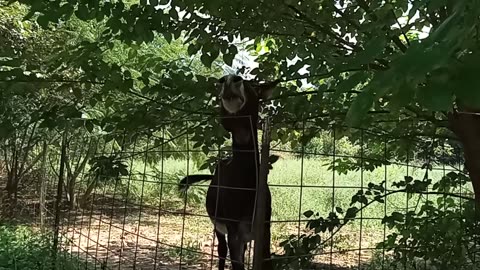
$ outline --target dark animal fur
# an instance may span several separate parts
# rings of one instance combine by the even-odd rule
[[[254,214],[257,182],[259,172],[259,157],[257,133],[259,98],[263,91],[270,91],[278,82],[262,85],[246,81],[242,81],[245,90],[246,102],[242,109],[234,115],[230,114],[222,105],[220,109],[222,126],[228,131],[232,133],[233,139],[232,148],[233,154],[231,158],[218,161],[213,175],[195,175],[184,177],[178,185],[185,190],[194,183],[202,181],[211,181],[207,192],[206,205],[207,212],[211,219],[216,221],[215,232],[218,239],[219,270],[223,270],[225,266],[225,259],[229,249],[233,270],[244,270],[244,256],[247,242],[251,240],[253,236],[251,229]],[[271,209],[271,193],[267,188],[266,201],[266,206],[264,246],[264,258],[268,259],[263,262],[262,269],[269,270],[273,269],[270,257],[270,231]],[[227,237],[222,232],[223,227],[226,227]]]

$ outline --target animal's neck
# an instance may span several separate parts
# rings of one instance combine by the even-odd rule
[[[234,137],[232,145],[233,158],[236,159],[241,159],[245,161],[246,162],[255,162],[258,166],[259,162],[259,158],[258,139],[258,134],[256,129],[255,128],[252,132],[252,137],[249,141],[248,143],[237,143],[237,141]]]

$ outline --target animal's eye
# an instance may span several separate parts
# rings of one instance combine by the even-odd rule
[[[239,76],[234,76],[233,81],[234,82],[236,83],[242,81],[242,78]]]

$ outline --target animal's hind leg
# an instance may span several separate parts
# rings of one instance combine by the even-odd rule
[[[218,240],[218,246],[217,248],[219,259],[218,269],[220,270],[224,270],[225,266],[225,259],[227,255],[228,249],[225,235],[215,230],[216,235]]]
[[[244,260],[243,262],[244,256],[245,244],[241,239],[241,238],[237,232],[234,233],[229,231],[227,235],[228,239],[228,248],[230,251],[230,257],[232,265],[232,269],[235,270],[244,270]]]

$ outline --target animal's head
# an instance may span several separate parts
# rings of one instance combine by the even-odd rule
[[[255,113],[258,113],[258,104],[261,99],[267,99],[271,97],[273,88],[280,82],[278,81],[262,83],[245,80],[240,76],[234,75],[226,75],[219,79],[217,83],[221,107],[225,110],[224,114],[231,115],[247,115],[253,112],[248,109],[255,109]]]
[[[279,80],[271,82],[261,83],[245,80],[241,77],[236,75],[226,75],[218,80],[217,84],[221,110],[222,124],[225,129],[233,134],[234,140],[237,144],[246,144],[251,143],[251,135],[255,135],[258,122],[259,104],[260,100],[270,98],[274,88],[279,82]]]

